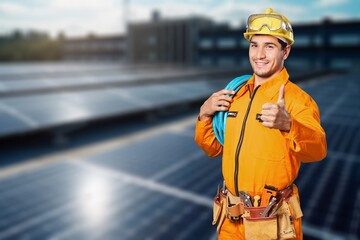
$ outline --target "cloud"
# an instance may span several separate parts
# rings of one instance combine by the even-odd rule
[[[205,0],[193,2],[185,0],[181,1],[171,0],[163,1],[165,0],[159,0],[154,4],[150,5],[140,1],[134,1],[130,7],[130,21],[149,20],[152,11],[156,9],[160,11],[161,16],[165,18],[169,18],[182,17],[192,15],[201,15],[219,22],[228,22],[232,25],[235,26],[245,22],[247,18],[250,14],[263,12],[270,5],[265,2],[261,2],[254,4],[239,3],[235,0],[221,1]],[[301,20],[301,15],[307,12],[304,6],[291,4],[278,3],[271,6],[274,10],[287,16],[291,21],[296,20],[296,21]]]
[[[316,2],[315,1],[315,6],[320,7],[326,7],[338,5],[342,5],[343,4],[348,3],[348,0],[320,0]]]
[[[26,12],[26,8],[22,5],[17,3],[9,2],[4,2],[0,3],[0,13],[5,14],[3,15],[8,15],[21,14]]]
[[[216,20],[221,21],[229,21],[233,25],[238,25],[241,23],[245,23],[247,18],[251,14],[264,12],[269,6],[275,11],[285,15],[292,22],[301,20],[301,15],[305,13],[306,11],[305,7],[297,5],[291,4],[283,4],[285,3],[278,4],[274,3],[270,5],[265,2],[260,2],[256,4],[236,3],[233,1],[229,1],[213,9],[212,15]]]
[[[114,4],[109,4],[113,1],[106,1],[107,5],[106,9],[117,9],[118,13],[109,14],[109,18],[112,17],[119,20],[126,18],[129,22],[146,21],[150,20],[151,14],[154,10],[159,10],[161,18],[170,18],[187,17],[191,15],[200,15],[219,22],[229,22],[231,25],[236,26],[246,21],[248,15],[265,11],[269,4],[265,2],[261,2],[255,5],[254,4],[238,3],[234,0],[223,1],[205,0],[200,0],[195,2],[191,0],[159,0],[155,2],[143,1],[142,0],[132,1],[128,0],[126,16],[122,16],[122,6],[115,7]],[[290,20],[301,20],[301,15],[307,10],[303,7],[298,5],[279,3],[277,4],[272,4],[272,6],[275,10],[288,16]],[[93,9],[99,9],[100,7],[97,1],[93,0],[88,3],[93,6]],[[60,0],[56,0],[61,7],[64,1]],[[77,0],[80,1],[87,2],[87,0]],[[100,15],[97,19],[103,19]],[[97,25],[101,26],[100,21]],[[82,4],[77,3],[80,7]],[[85,9],[83,11],[91,11]],[[106,23],[104,19],[104,26]]]
[[[111,0],[75,0],[71,1],[57,0],[52,0],[47,2],[50,9],[68,10],[73,11],[73,10],[92,11],[101,11],[104,9],[108,9],[116,7],[117,8],[121,8],[122,6],[121,1]]]
[[[326,11],[320,7],[332,5],[339,5],[347,2],[351,0],[318,0],[316,3],[312,2],[312,8],[302,3],[290,3],[290,1],[259,1],[255,4],[247,3],[237,0],[200,0],[196,1],[190,0],[159,0],[155,1],[141,0],[33,0],[22,1],[0,0],[0,33],[16,29],[32,29],[50,32],[54,37],[58,32],[62,31],[69,36],[84,36],[91,32],[97,34],[115,34],[123,32],[124,23],[123,20],[127,19],[131,21],[149,21],[152,11],[156,10],[160,10],[160,16],[164,18],[171,18],[186,17],[190,15],[201,15],[219,22],[227,22],[234,26],[243,25],[250,14],[263,12],[267,7],[271,7],[276,11],[287,16],[292,23],[301,22],[308,20],[316,20],[322,18]],[[123,3],[127,3],[125,10]]]
[[[0,4],[1,19],[0,24],[0,30],[3,32],[10,32],[14,29],[46,31],[51,33],[54,36],[61,31],[70,36],[83,36],[89,33],[102,34],[113,34],[121,32],[124,26],[122,23],[122,9],[121,2],[114,0],[79,0],[73,1],[54,0],[50,1],[37,2],[28,5],[5,2]]]

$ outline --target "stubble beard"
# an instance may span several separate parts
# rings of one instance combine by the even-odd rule
[[[266,68],[262,69],[257,67],[256,64],[257,63],[252,63],[252,68],[255,74],[256,75],[262,78],[267,78],[271,76],[272,76],[272,74],[270,70],[271,69],[264,69]]]

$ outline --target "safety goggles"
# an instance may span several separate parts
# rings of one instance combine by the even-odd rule
[[[268,28],[270,31],[275,32],[285,31],[286,32],[291,32],[293,31],[291,26],[289,23],[285,22],[281,16],[273,14],[254,14],[249,16],[247,23],[247,32],[253,32],[261,30],[264,26]]]

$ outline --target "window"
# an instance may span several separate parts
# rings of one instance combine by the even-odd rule
[[[295,42],[295,46],[298,47],[302,46],[303,47],[312,45],[311,44],[311,40],[312,42],[311,36],[303,36],[299,35],[301,36],[295,36],[294,40]]]
[[[336,46],[358,46],[360,43],[360,37],[359,35],[349,34],[347,34],[342,35],[333,35],[331,38],[331,45]]]
[[[201,39],[199,43],[199,48],[206,49],[211,48],[213,47],[213,43],[212,39]]]
[[[202,57],[200,60],[200,65],[204,66],[208,66],[213,64],[213,60],[209,57]]]
[[[218,40],[217,45],[220,48],[232,48],[236,47],[236,39],[230,38],[223,38]]]
[[[152,35],[153,36],[149,36],[147,39],[148,46],[149,45],[155,45],[157,43],[157,39],[156,36]]]
[[[223,66],[232,66],[236,64],[236,62],[234,58],[228,57],[220,57],[218,60],[218,65]]]
[[[335,59],[331,61],[331,67],[336,69],[349,68],[353,67],[355,66],[355,62],[351,60],[343,59]]]

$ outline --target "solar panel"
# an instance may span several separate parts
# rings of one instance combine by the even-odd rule
[[[0,104],[6,107],[9,111],[5,113],[5,110],[0,108],[0,113],[10,115],[14,118],[20,118],[20,119],[12,123],[17,131],[28,131],[69,123],[118,115],[124,115],[151,109],[158,109],[167,105],[180,103],[185,101],[202,99],[212,91],[214,91],[214,86],[220,86],[221,80],[211,84],[206,80],[196,80],[193,82],[171,82],[164,84],[157,83],[151,84],[119,87],[81,91],[52,93],[35,95],[0,98]],[[16,127],[16,122],[20,122],[23,126],[21,119],[22,118],[27,119],[27,128]],[[0,131],[0,135],[11,134],[8,128],[4,125],[4,130]]]
[[[211,226],[212,210],[211,211],[212,198],[221,179],[221,159],[209,159],[194,143],[193,134],[196,115],[191,123],[184,124],[181,119],[174,123],[176,127],[148,132],[140,137],[123,136],[123,141],[106,147],[89,146],[86,151],[63,153],[61,160],[33,167],[21,174],[2,177],[0,172],[0,239],[163,239],[216,239],[215,227]],[[328,157],[319,163],[303,164],[296,182],[299,188],[304,216],[304,239],[360,239],[360,162],[359,153],[360,139],[359,92],[360,84],[352,74],[332,79],[302,83],[301,87],[312,93],[319,106],[328,141]],[[32,126],[30,115],[22,116],[20,110],[31,108],[41,113],[41,109],[50,108],[55,100],[60,98],[68,104],[85,109],[87,105],[98,106],[85,112],[91,116],[91,111],[111,104],[113,99],[121,99],[130,104],[133,96],[143,100],[139,108],[153,107],[153,104],[166,104],[159,100],[158,93],[173,101],[177,99],[190,99],[205,88],[209,91],[218,89],[221,83],[211,85],[204,81],[175,83],[149,88],[157,94],[144,92],[144,98],[141,98],[144,89],[126,88],[105,89],[82,92],[48,94],[48,104],[43,96],[33,96],[1,99],[7,103],[1,106],[12,106],[13,110],[2,107],[2,116],[10,122],[14,110],[19,110],[17,119],[24,126]],[[26,100],[41,104],[32,106],[22,107]]]
[[[74,64],[73,68],[67,68],[61,65],[48,69],[44,65],[29,67],[25,67],[29,71],[24,73],[24,69],[20,69],[21,65],[19,65],[19,71],[15,72],[16,65],[7,69],[0,66],[0,95],[20,95],[26,93],[30,93],[35,94],[40,91],[46,91],[60,89],[64,88],[69,89],[73,87],[81,87],[85,88],[92,87],[102,87],[105,85],[113,84],[133,83],[137,81],[146,82],[157,81],[161,80],[169,81],[174,78],[178,78],[185,75],[184,80],[192,76],[194,77],[214,73],[220,70],[214,69],[205,70],[198,68],[192,68],[158,67],[154,66],[150,67],[127,67],[119,65],[116,69],[113,65],[107,66],[99,66],[93,67],[93,65],[85,66]],[[41,72],[41,66],[43,66],[43,72]]]
[[[12,132],[25,131],[29,128],[29,125],[24,121],[16,117],[12,114],[7,112],[6,113],[4,109],[1,109],[1,104],[0,107],[0,117],[1,121],[0,128],[0,133],[7,134],[14,133]]]

